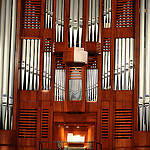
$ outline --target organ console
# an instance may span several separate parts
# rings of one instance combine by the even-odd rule
[[[148,150],[150,146],[150,68],[149,64],[150,46],[149,28],[150,14],[150,2],[146,0],[46,0],[0,0],[0,149],[21,150],[25,149],[34,150],[38,149],[42,150],[47,149],[101,149],[101,143],[104,150],[123,150],[127,149]]]

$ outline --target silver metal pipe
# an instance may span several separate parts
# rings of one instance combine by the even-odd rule
[[[92,23],[92,42],[94,42],[95,38],[95,28],[96,18],[95,14],[96,16],[95,11],[96,7],[95,9],[96,5],[95,4],[95,0],[92,0],[92,12],[91,10],[92,14],[92,21],[91,19]]]
[[[120,37],[119,39],[119,43],[118,48],[119,46],[118,53],[118,90],[121,90],[121,55],[122,49],[121,48],[122,42]]]
[[[48,17],[48,0],[45,0],[45,29],[47,29],[48,23],[48,19],[47,21]]]
[[[61,26],[61,36],[62,40],[61,40],[63,43],[64,33],[64,0],[62,0],[62,9],[61,14],[62,18],[61,23],[62,21]]]
[[[132,90],[134,89],[134,39],[132,38],[130,38],[130,85],[129,89]]]
[[[99,28],[99,0],[96,0],[96,37],[95,41],[98,42]]]
[[[73,30],[72,32],[73,28],[73,0],[70,0],[70,14],[69,18],[70,16],[69,21],[69,32],[70,32],[69,36],[70,40],[69,43],[70,43],[70,47],[72,47],[73,35]]]
[[[122,38],[122,67],[121,71],[122,83],[122,90],[125,90],[125,38]]]
[[[106,50],[105,55],[105,70],[104,79],[105,77],[104,89],[107,90],[108,85],[107,80],[108,82],[108,52]]]
[[[44,56],[43,59],[43,90],[46,90],[46,62],[47,64],[46,59],[46,52],[44,52],[43,55]]]
[[[58,2],[60,1],[56,0],[56,24],[55,22],[56,26],[56,30],[55,28],[56,32],[55,30],[56,34],[56,38],[55,36],[56,39],[56,42],[58,42],[58,10],[59,12],[58,6]]]
[[[91,41],[91,0],[89,0],[89,12],[88,25],[88,33],[89,37],[88,35],[88,40]]]
[[[148,132],[149,128],[148,130],[149,124],[148,126],[149,120],[148,122],[149,116],[148,118],[149,111],[150,95],[150,58],[149,60],[150,53],[149,48],[150,50],[150,34],[149,36],[150,30],[149,24],[150,22],[150,1],[147,0],[146,7],[147,7],[146,10],[147,8],[146,17],[146,49],[145,54],[146,52],[145,57],[145,81],[146,81],[145,84],[145,101],[146,113],[145,111],[146,115],[146,129]]]
[[[104,82],[105,69],[105,53],[107,52],[103,52],[103,57],[102,62],[103,60],[102,67],[102,89],[104,89],[104,85],[105,81]]]
[[[38,60],[37,67],[37,90],[39,90],[39,80],[40,66],[40,40],[38,40],[38,58],[37,62]]]
[[[106,28],[106,1],[108,0],[104,0],[104,8],[103,13],[104,19],[103,17],[104,24],[104,28]]]
[[[108,91],[111,87],[110,83],[111,85],[110,81],[111,69],[110,71],[111,65],[110,60],[111,62],[110,58],[111,58],[110,54],[111,54],[109,50],[108,55]]]
[[[34,69],[33,71],[34,67],[34,51],[35,47],[34,43],[34,39],[32,39],[31,42],[31,47],[30,60],[30,67],[29,65],[30,73],[29,86],[29,90],[33,90],[33,77]]]
[[[30,89],[29,88],[29,71],[30,57],[30,39],[27,39],[27,48],[26,61],[26,90]]]
[[[14,82],[14,72],[15,56],[15,46],[16,30],[16,22],[17,8],[16,10],[17,6],[17,0],[13,0],[12,7],[12,16],[11,31],[11,41],[10,56],[10,64],[9,79],[9,100],[8,104],[9,108],[8,112],[9,116],[8,119],[9,117],[8,121],[9,119],[8,124],[8,129],[11,130],[12,128],[12,122],[13,110],[12,112],[13,108],[13,98]]]
[[[57,94],[57,84],[56,86],[57,78],[56,79],[57,72],[56,74],[57,70],[55,68],[55,76],[54,89],[54,101],[57,101],[57,96],[56,98]]]
[[[49,86],[49,91],[51,88],[51,61],[52,63],[51,58],[51,52],[49,52],[49,69],[48,74]]]
[[[82,39],[83,25],[83,0],[79,0],[79,46],[80,48],[82,43]]]
[[[76,43],[77,45],[77,41],[78,27],[79,29],[78,24],[78,16],[79,18],[78,13],[79,8],[77,7],[79,7],[78,0],[77,0],[75,1],[74,2],[74,12],[73,10],[74,18],[73,22],[74,26],[73,24],[74,38],[74,47],[77,47]]]
[[[118,81],[117,83],[118,79],[118,52],[119,44],[119,40],[120,39],[116,38],[115,49],[115,63],[114,76],[115,74],[114,79],[114,90],[117,90],[117,85]]]
[[[126,88],[124,89],[129,90],[129,61],[130,47],[129,38],[126,38],[126,84],[125,82],[126,86],[125,85]]]
[[[9,74],[9,61],[8,61],[10,57],[10,39],[11,35],[10,37],[11,27],[11,11],[12,1],[8,0],[6,0],[6,13],[5,32],[4,49],[4,62],[3,79],[3,91],[2,104],[3,102],[2,111],[2,115],[3,119],[1,120],[3,120],[2,125],[3,123],[3,129],[7,130],[8,128],[8,111],[7,107],[8,103],[8,92],[9,86],[8,88]],[[6,106],[6,110],[5,108]],[[4,112],[3,110],[4,108]]]
[[[22,42],[22,53],[21,66],[21,90],[25,89],[24,88],[24,80],[25,74],[25,70],[26,64],[25,66],[26,60],[26,39],[23,39]]]
[[[138,101],[139,105],[139,130],[142,131],[143,129],[143,112],[144,96],[144,59],[145,53],[144,48],[145,50],[144,45],[144,31],[145,25],[144,27],[145,19],[145,0],[140,0],[140,45],[139,60],[139,103]]]
[[[38,41],[39,40],[35,39],[35,43],[34,56],[34,77],[33,90],[37,90],[37,71],[38,57]]]
[[[46,90],[49,90],[49,84],[48,86],[49,82],[49,59],[50,55],[49,57],[49,52],[46,52]]]
[[[6,15],[5,10],[6,12],[6,2],[5,0],[1,0],[1,12],[0,16],[1,14],[0,19],[0,83],[4,82],[3,81],[3,67],[4,51],[4,41],[5,31],[4,33],[5,29],[5,20],[6,16],[4,15]],[[0,86],[0,120],[2,120],[2,111],[1,112],[2,108],[2,89],[3,87],[1,83]],[[1,121],[0,125],[0,129],[2,129],[2,121]]]

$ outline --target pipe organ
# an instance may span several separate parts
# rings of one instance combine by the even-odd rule
[[[150,0],[48,0],[0,0],[0,130],[0,149],[22,150],[26,149],[30,150],[57,149],[61,148],[66,149],[73,149],[77,147],[81,149],[100,149],[100,142],[102,145],[102,149],[107,150],[113,149],[118,150],[129,149],[146,150],[150,148],[150,99],[150,69],[149,65],[150,41],[149,33],[150,9]],[[67,141],[67,135],[73,135],[72,139]],[[84,138],[81,143],[77,137]]]

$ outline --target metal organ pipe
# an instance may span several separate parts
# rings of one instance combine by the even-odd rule
[[[132,38],[117,38],[115,44],[115,60],[114,77],[114,90],[133,90],[134,88],[134,39]]]
[[[64,28],[64,0],[56,0],[56,42],[63,42],[63,38]]]
[[[103,13],[103,18],[104,28],[110,28],[111,26],[111,0],[104,0],[104,4]]]
[[[110,38],[107,38],[109,39],[104,42],[106,44],[104,45],[103,45],[102,60],[102,89],[105,90],[109,90],[111,87],[110,78],[110,74],[111,62],[110,64],[111,60],[110,62],[111,56],[110,48],[110,44],[109,42]]]
[[[139,130],[142,131],[149,131],[150,129],[150,90],[150,62],[149,58],[150,52],[150,34],[149,36],[150,29],[149,25],[150,21],[150,1],[146,0],[140,0],[140,53],[139,72],[139,103],[138,101],[139,107]],[[146,16],[145,14],[146,12]]]
[[[54,91],[54,100],[57,101],[64,101],[65,97],[65,69],[55,69],[55,76]]]
[[[22,39],[22,49],[21,66],[21,72],[20,85],[21,83],[20,89],[23,90],[38,90],[39,88],[39,75],[40,57],[40,40],[38,39]]]
[[[89,11],[88,26],[88,41],[94,42],[98,42],[99,28],[99,0],[89,0]]]
[[[89,69],[87,69],[87,74],[86,89],[86,100],[89,101],[97,101],[98,93],[98,69],[96,69],[96,66],[91,66],[91,68]]]
[[[14,72],[15,51],[15,47],[16,29],[16,24],[17,4],[17,0],[2,0],[1,3],[0,30],[0,129],[6,130],[10,130],[12,129],[13,109],[13,100]]]
[[[51,52],[44,52],[43,63],[43,88],[41,89],[46,90],[50,90],[51,88]]]
[[[70,0],[70,5],[69,20],[69,47],[82,47],[82,36],[83,32],[82,34],[83,30],[83,0]]]
[[[53,0],[46,0],[45,3],[45,29],[52,29],[53,21]]]

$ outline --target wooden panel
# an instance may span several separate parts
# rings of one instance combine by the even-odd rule
[[[61,54],[57,54],[56,57],[56,68],[59,69],[64,69],[65,67],[65,65],[63,61],[63,55]]]
[[[49,125],[49,109],[42,109],[41,118],[41,140],[43,141],[48,140],[48,133],[49,129],[48,131],[49,127],[48,129]]]
[[[98,107],[98,102],[86,101],[86,112],[97,112],[98,110],[97,111]]]
[[[97,69],[98,65],[97,64],[97,54],[89,54],[88,59],[88,64],[87,68],[90,69]]]
[[[101,44],[98,42],[85,42],[85,50],[91,53],[100,53],[101,51]]]
[[[69,79],[82,79],[82,67],[69,67]]]
[[[85,102],[83,106],[83,102],[81,101],[73,101],[75,100],[71,101],[68,100],[67,103],[67,107],[65,107],[65,112],[85,112]]]
[[[116,102],[115,105],[114,128],[114,147],[132,147],[133,133],[133,117],[132,106],[132,102]]]
[[[16,132],[12,130],[0,130],[0,145],[14,145],[15,147],[16,143]]]
[[[102,51],[111,51],[111,41],[110,37],[106,37],[108,38],[104,37],[103,40],[103,47]]]
[[[116,5],[116,26],[117,28],[124,27],[133,27],[134,25],[134,0],[117,0]]]
[[[52,39],[50,38],[45,38],[44,43],[44,51],[50,51],[51,53],[52,49]]]
[[[54,122],[61,122],[66,123],[68,122],[77,123],[81,122],[79,123],[86,122],[88,123],[92,122],[96,122],[97,119],[95,118],[97,117],[96,113],[81,113],[83,114],[79,113],[74,114],[64,113],[54,113]]]
[[[133,92],[132,90],[117,90],[119,91],[114,91],[114,97],[115,101],[125,101],[123,102],[128,101],[133,101],[133,95],[134,97]]]
[[[60,101],[54,101],[53,104],[53,111],[56,112],[64,112],[64,102]]]
[[[37,122],[37,109],[20,109],[19,116],[19,130],[18,134],[19,138],[36,138]]]
[[[38,0],[34,1],[36,0],[32,0],[28,1],[30,0],[26,0],[24,1],[23,16],[23,28],[29,28],[36,29],[40,28],[41,16],[41,0]]]
[[[20,90],[20,101],[37,101],[37,91],[32,91],[24,90]]]
[[[109,90],[102,90],[101,93],[101,99],[104,100],[110,100],[111,98],[111,91]]]
[[[135,146],[140,147],[144,147],[149,146],[150,148],[150,131],[136,131],[134,134],[134,140]]]
[[[66,51],[67,48],[66,47],[64,43],[65,42],[56,42],[55,45],[55,50],[53,51],[58,52],[62,52]]]
[[[132,110],[130,109],[115,109],[115,119],[114,134],[114,138],[117,139],[131,139],[132,137]]]
[[[102,101],[101,104],[101,142],[103,146],[103,148],[109,148],[110,131],[110,106],[109,101]]]
[[[38,135],[37,136],[37,131],[38,123],[37,125],[38,115],[38,111],[37,107],[38,103],[36,102],[31,102],[21,101],[20,103],[19,116],[18,133],[18,138],[19,146],[23,146],[36,147]]]
[[[21,36],[22,39],[39,39],[40,35],[40,30],[38,29],[33,29],[35,30],[31,29],[26,29],[25,27],[22,31]]]
[[[14,146],[0,146],[0,150],[16,150],[16,147]],[[19,148],[19,150],[20,150],[20,149]]]

